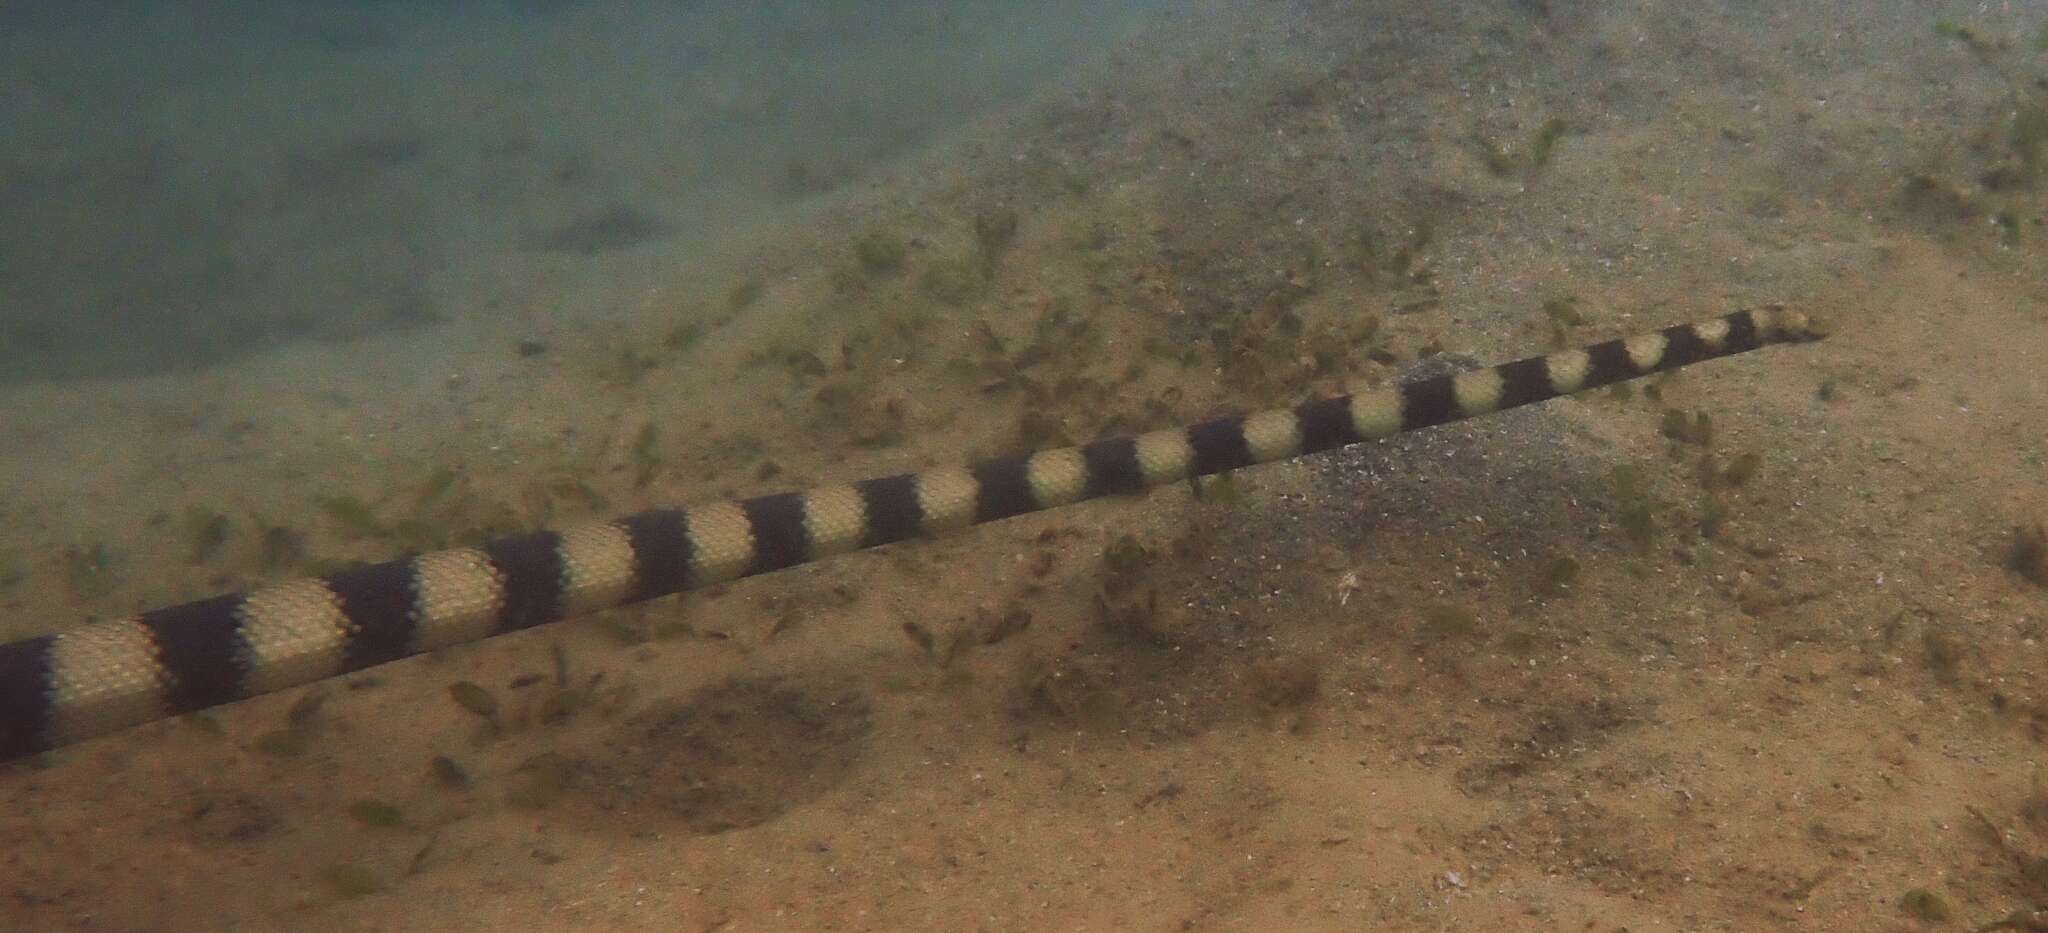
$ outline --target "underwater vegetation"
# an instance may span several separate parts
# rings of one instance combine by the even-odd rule
[[[2017,525],[2012,531],[2012,541],[2006,559],[2007,567],[2028,581],[2038,586],[2048,587],[2048,526],[2039,523]]]
[[[1571,129],[1561,118],[1552,117],[1543,121],[1527,140],[1511,148],[1502,146],[1476,128],[1467,137],[1468,146],[1492,175],[1501,178],[1518,178],[1531,181],[1549,165],[1558,144]]]
[[[2047,225],[2038,193],[2048,175],[2048,85],[2030,75],[2028,59],[2043,56],[2048,28],[2025,44],[2010,37],[1989,37],[1969,27],[1945,20],[1934,23],[1934,34],[1962,45],[1983,65],[2008,83],[2005,106],[1989,116],[1986,124],[1968,133],[1963,146],[1971,162],[1968,181],[1956,181],[1946,172],[1932,169],[1908,173],[1896,189],[1895,202],[1904,212],[1933,223],[1984,222],[1995,232],[1997,244],[2009,249],[2020,246],[2028,235]]]

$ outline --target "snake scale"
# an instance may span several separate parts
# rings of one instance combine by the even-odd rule
[[[173,606],[0,645],[0,760],[18,758],[141,724],[348,673],[428,651],[868,548],[1091,499],[1296,457],[1520,406],[1772,345],[1817,339],[1821,334],[1798,312],[1771,306],[1481,369],[1413,381],[1387,389],[1311,400],[1297,406],[975,464],[685,508],[658,508],[611,521],[518,535]]]

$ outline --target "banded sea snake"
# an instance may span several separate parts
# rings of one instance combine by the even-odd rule
[[[1818,339],[1804,314],[1775,307],[1738,311],[1713,320],[1358,394],[1323,398],[1282,409],[957,467],[693,507],[654,509],[612,521],[513,536],[174,606],[0,645],[0,760],[14,759],[125,728],[347,673],[428,651],[880,545],[1082,501],[1296,457],[1520,406],[1776,344]]]

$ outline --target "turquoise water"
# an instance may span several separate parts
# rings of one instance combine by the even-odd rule
[[[11,379],[147,373],[200,366],[294,339],[343,339],[453,319],[482,320],[523,283],[517,267],[544,266],[569,283],[674,269],[743,239],[760,224],[785,223],[1048,84],[1128,30],[1145,3],[479,3],[162,3],[11,4],[0,37],[0,125],[6,126],[0,208],[12,220],[0,234],[1,367]]]

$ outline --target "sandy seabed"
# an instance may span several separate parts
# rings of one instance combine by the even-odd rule
[[[414,292],[328,288],[347,324],[251,347],[205,367],[14,382],[0,388],[1,637],[18,637],[339,565],[540,524],[852,479],[1257,408],[1440,365],[1491,362],[1781,301],[1829,321],[1829,340],[1707,364],[1661,380],[1242,474],[1230,483],[1087,504],[460,648],[70,748],[0,772],[0,916],[17,929],[1778,929],[1975,929],[2048,903],[2046,590],[2012,566],[2016,531],[2048,518],[2048,286],[2041,225],[2048,182],[2048,63],[2039,11],[1965,4],[1345,3],[1211,2],[1145,14],[1124,38],[906,144],[871,139],[850,164],[785,141],[751,187],[688,214],[637,207],[629,186],[571,199],[500,251],[382,267]],[[704,98],[745,112],[744,75]],[[692,233],[725,213],[747,218],[727,239]],[[249,307],[290,281],[240,280]],[[407,159],[384,138],[355,159]]]

